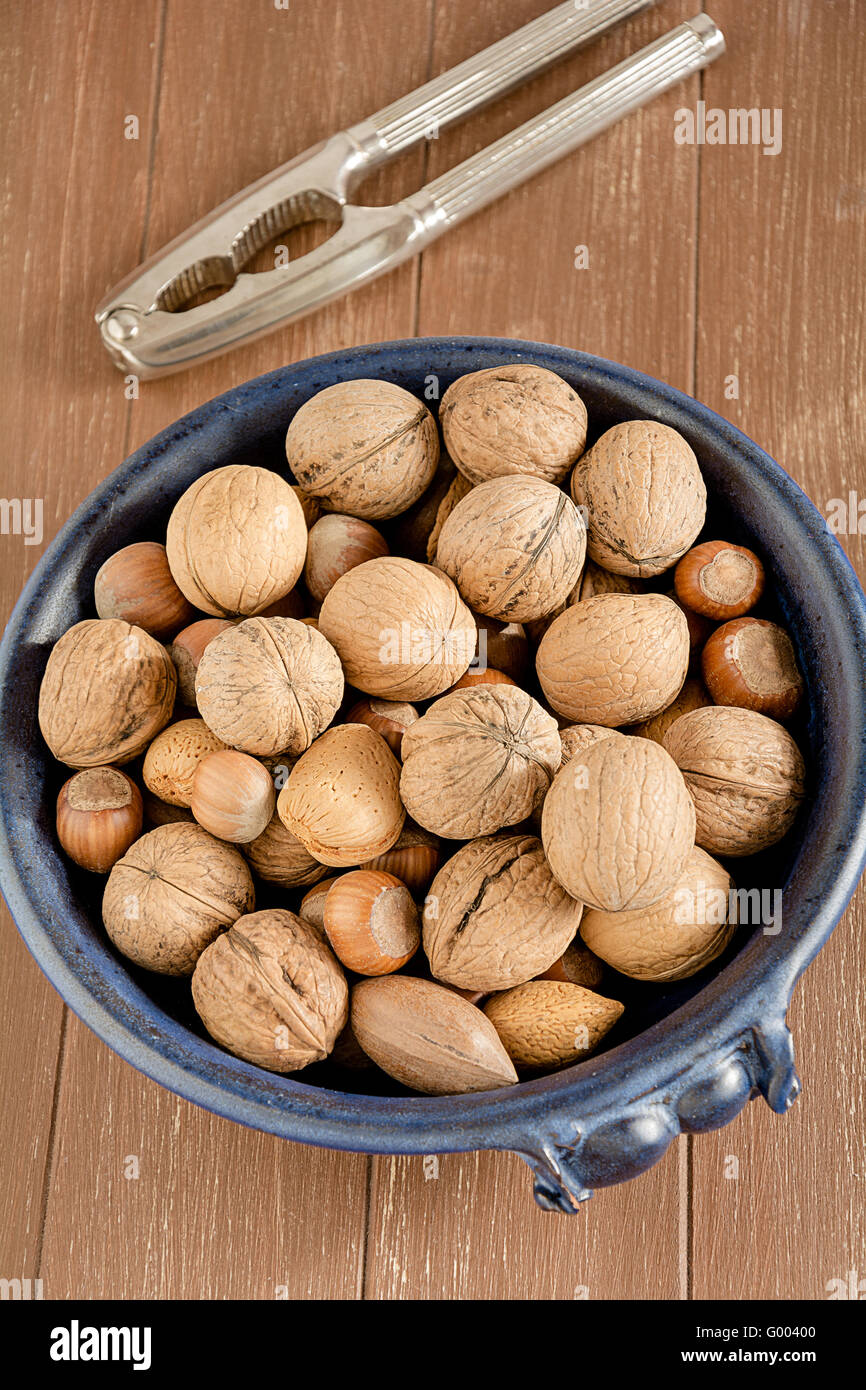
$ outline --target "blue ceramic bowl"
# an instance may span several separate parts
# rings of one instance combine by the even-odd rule
[[[0,652],[0,863],[3,891],[23,938],[46,975],[78,1016],[128,1062],[173,1091],[235,1121],[305,1143],[373,1153],[429,1153],[489,1148],[518,1151],[534,1170],[536,1198],[544,1206],[569,1211],[593,1188],[633,1177],[657,1162],[675,1135],[723,1126],[758,1092],[782,1113],[799,1091],[785,1015],[794,983],[831,933],[853,892],[866,857],[866,601],[847,560],[814,506],[776,463],[722,418],[666,385],[621,366],[563,348],[521,341],[457,338],[386,343],[332,354],[271,372],[203,405],[138,450],[83,503],[44,555],[13,612]],[[100,884],[78,871],[59,852],[53,829],[53,805],[62,776],[40,738],[36,717],[38,688],[50,647],[70,625],[92,614],[92,584],[97,567],[123,543],[162,538],[169,511],[181,492],[203,471],[232,462],[284,468],[283,440],[290,417],[307,398],[336,381],[359,377],[385,377],[422,397],[433,375],[441,393],[458,375],[510,361],[531,361],[563,375],[586,401],[594,434],[625,418],[653,417],[678,429],[694,446],[711,494],[709,533],[743,540],[764,556],[782,617],[795,639],[808,686],[809,716],[797,733],[808,754],[811,781],[807,806],[794,830],[776,851],[747,862],[753,884],[783,889],[783,912],[770,929],[742,929],[726,956],[690,980],[664,987],[615,980],[629,1008],[604,1053],[555,1075],[486,1094],[421,1099],[366,1073],[339,1073],[327,1063],[293,1078],[266,1073],[222,1051],[203,1032],[190,1005],[188,984],[142,973],[114,953],[100,925]]]

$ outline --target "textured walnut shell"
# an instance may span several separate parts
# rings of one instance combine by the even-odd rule
[[[542,842],[553,873],[570,894],[587,905],[614,912],[645,907],[658,900],[679,879],[695,839],[695,811],[690,795],[676,764],[661,746],[649,740],[620,736],[596,742],[559,772],[547,796],[542,813]]]
[[[634,735],[651,739],[662,744],[668,728],[683,714],[713,704],[700,678],[690,677],[685,682],[672,703],[659,713],[629,728],[627,732]]]
[[[448,388],[440,405],[440,419],[446,446],[460,472],[475,484],[503,475],[530,474],[552,483],[561,483],[585,447],[588,411],[573,387],[556,374],[533,364],[514,363],[479,371],[461,377]]]
[[[559,729],[561,748],[561,765],[565,765],[575,756],[582,753],[594,744],[604,738],[612,737],[616,731],[603,726],[588,724],[576,724]]]
[[[343,970],[330,949],[304,920],[287,910],[272,909],[243,916],[202,954],[193,976],[192,991],[195,1007],[211,1036],[231,1052],[249,1062],[275,1072],[290,1073],[327,1057],[348,1018],[348,988]]]
[[[385,381],[360,379],[337,383],[325,389],[302,405],[292,420],[286,438],[286,454],[291,471],[300,486],[332,510],[369,520],[396,516],[418,500],[434,477],[439,456],[439,441],[435,421],[424,404],[401,387]]]
[[[179,721],[165,728],[150,745],[145,756],[142,773],[145,784],[152,793],[163,802],[182,807],[190,807],[193,781],[199,763],[212,752],[225,749],[226,745],[212,733],[203,720],[193,718]]]
[[[248,465],[230,465],[210,471],[195,481],[180,498],[169,519],[166,546],[171,573],[179,588],[195,607],[216,617],[258,613],[289,593],[300,576],[306,555],[307,527],[301,505],[291,486],[275,472]]]
[[[493,479],[474,488],[452,511],[442,528],[437,545],[436,563],[456,584],[466,602],[478,612],[505,622],[521,622],[541,618],[566,601],[579,577],[585,554],[586,533],[579,514],[563,491],[537,478],[521,476]]]
[[[712,706],[691,711],[677,719],[664,736],[663,745],[681,769],[696,809],[696,842],[711,853],[734,857],[752,854],[777,843],[791,828],[805,794],[805,768],[802,756],[791,735],[776,721],[753,711],[724,706]]]
[[[480,1010],[449,989],[428,981],[399,974],[361,981],[352,991],[351,1026],[360,1046],[382,1070],[409,1088],[431,1095],[454,1094],[487,1091],[515,1083],[518,1077],[492,1025]]]
[[[265,830],[255,839],[240,847],[253,871],[262,879],[286,887],[296,887],[315,884],[326,876],[327,868],[311,856],[299,839],[284,826],[279,816],[275,813]]]
[[[383,853],[396,843],[406,817],[399,793],[400,766],[383,738],[364,724],[345,724],[328,729],[295,764],[277,801],[277,810],[285,826],[303,843],[308,852],[322,863],[334,867],[357,866]]]
[[[385,557],[365,562],[340,578],[326,596],[319,615],[319,629],[340,655],[348,682],[364,693],[397,701],[411,701],[433,698],[449,688],[467,670],[476,649],[476,622],[451,581],[437,569],[398,557]]]
[[[561,762],[561,746],[557,724],[529,694],[512,685],[483,685],[457,691],[434,702],[425,715],[408,729],[403,739],[400,795],[412,818],[431,832],[452,839],[470,839],[522,821],[539,807]]]
[[[545,696],[551,707],[571,721],[614,727],[650,718],[671,704],[685,681],[689,659],[688,625],[681,609],[671,600],[660,594],[634,595],[600,595],[575,605],[556,618],[542,638],[536,657],[537,674]]]
[[[304,751],[332,721],[343,697],[344,685],[341,663],[335,651],[318,630],[293,618],[250,618],[213,638],[202,655],[196,678],[196,700],[202,717],[212,731],[228,745],[255,755],[271,756],[282,752],[295,757]]]
[[[648,590],[645,582],[627,575],[613,573],[587,558],[580,579],[568,599],[569,604],[583,601],[599,594],[619,593],[630,594],[642,594]]]
[[[435,563],[439,538],[442,528],[459,502],[472,490],[473,484],[459,472],[454,478],[437,508],[427,541],[424,558],[430,563]]]
[[[610,571],[634,576],[654,576],[669,568],[688,550],[703,526],[706,510],[706,489],[694,452],[682,436],[672,428],[656,421],[636,420],[619,424],[605,432],[577,463],[571,478],[571,496],[588,517],[588,552],[591,558]]]
[[[581,937],[592,952],[612,967],[628,977],[649,981],[685,980],[718,957],[728,945],[737,927],[737,901],[729,872],[701,848],[693,846],[678,882],[649,908],[613,913],[588,908],[581,924]]]
[[[436,874],[426,897],[423,915],[423,945],[435,977],[445,983],[486,993],[525,982],[549,968],[562,954],[577,933],[583,906],[567,894],[550,871],[540,841],[532,835],[512,833],[477,839],[459,849]]]
[[[142,836],[113,867],[105,889],[102,906],[103,920],[108,935],[122,953],[140,965],[155,972],[172,975],[190,975],[202,950],[242,914],[253,911],[254,891],[251,875],[240,853],[193,823],[166,824]]]
[[[138,756],[168,722],[172,713],[176,690],[175,669],[164,647],[146,632],[119,619],[81,621],[68,630],[51,650],[40,688],[38,714],[40,729],[49,749],[58,760],[76,768],[125,763]]]
[[[484,1005],[484,1012],[493,1024],[506,1051],[516,1066],[532,1070],[549,1070],[578,1062],[592,1053],[623,1012],[623,1004],[599,995],[579,985],[560,981],[534,980],[497,995]]]

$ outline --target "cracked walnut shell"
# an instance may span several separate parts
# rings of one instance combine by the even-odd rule
[[[503,475],[532,474],[551,483],[561,483],[584,449],[587,429],[587,410],[576,390],[554,372],[530,363],[514,363],[467,374],[455,381],[446,391],[440,406],[440,419],[446,446],[459,471],[475,484]]]
[[[567,894],[550,871],[540,840],[530,834],[512,833],[477,839],[459,849],[438,871],[428,891],[423,912],[423,944],[433,975],[444,983],[485,993],[510,988],[550,969],[577,935],[583,905]]]
[[[230,465],[207,472],[190,486],[175,505],[168,523],[166,549],[173,579],[185,596],[198,610],[219,617],[256,614],[287,595],[301,575],[306,554],[307,528],[302,506],[289,483],[271,470],[247,465]]]
[[[127,763],[140,754],[168,722],[172,713],[176,691],[176,671],[164,647],[145,631],[119,619],[81,621],[63,634],[51,651],[40,687],[38,711],[40,730],[50,750],[58,760],[76,768]]]
[[[571,495],[588,519],[588,554],[605,569],[632,576],[649,577],[667,570],[686,553],[702,528],[706,511],[706,488],[693,450],[678,432],[665,424],[649,420],[634,420],[618,424],[604,433],[576,464],[571,479]]]
[[[196,677],[196,698],[200,714],[208,726],[224,743],[248,753],[264,757],[284,753],[295,757],[304,751],[332,721],[345,691],[342,670],[336,651],[317,629],[296,619],[254,617],[229,628],[211,640],[202,654]]]
[[[565,602],[578,581],[585,555],[586,531],[579,512],[560,489],[538,478],[523,476],[496,478],[477,486],[452,510],[439,535],[435,562],[456,584],[466,602],[479,613],[507,623],[529,621],[544,617]]]
[[[529,694],[513,685],[480,685],[456,691],[437,700],[403,736],[400,795],[411,818],[428,830],[450,839],[470,839],[522,821],[539,808],[561,761],[561,745],[557,723]]]
[[[211,1036],[229,1051],[251,1063],[279,1073],[294,1072],[328,1056],[348,1018],[348,986],[342,969],[333,953],[310,925],[288,910],[270,909],[242,916],[201,955],[192,978],[193,1004]]]
[[[328,509],[366,520],[394,517],[407,509],[420,497],[434,477],[439,457],[439,439],[435,421],[426,406],[404,389],[387,381],[359,379],[336,383],[326,388],[302,405],[290,423],[286,438],[286,456],[293,476],[306,492],[320,499]]]

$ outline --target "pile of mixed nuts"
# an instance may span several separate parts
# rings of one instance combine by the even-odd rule
[[[330,1056],[345,1069],[376,1065],[405,1086],[430,1094],[486,1090],[582,1060],[621,1016],[614,972],[648,982],[683,980],[717,958],[735,933],[737,896],[724,860],[751,855],[776,843],[789,831],[804,795],[804,760],[785,724],[803,699],[803,682],[787,632],[752,611],[764,595],[765,569],[753,551],[723,540],[702,541],[707,493],[694,451],[672,427],[647,419],[616,424],[586,450],[587,410],[574,388],[549,370],[520,362],[462,377],[443,395],[439,428],[427,405],[393,383],[351,380],[323,389],[296,412],[285,439],[290,481],[267,468],[234,464],[205,473],[179,498],[164,543],[133,543],[112,555],[95,576],[95,618],[76,623],[51,651],[40,692],[39,726],[54,757],[76,771],[57,797],[57,837],[75,864],[107,876],[102,911],[108,937],[137,966],[191,979],[194,1005],[212,1038],[251,1064],[288,1073]]]

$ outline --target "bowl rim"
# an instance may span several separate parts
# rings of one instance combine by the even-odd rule
[[[559,1073],[496,1091],[444,1097],[388,1097],[333,1091],[251,1066],[198,1037],[150,1002],[137,1027],[117,1016],[91,989],[56,945],[23,878],[4,812],[0,819],[0,886],[20,933],[39,966],[76,1015],[127,1062],[173,1092],[237,1122],[301,1142],[357,1152],[413,1154],[491,1148],[524,1150],[534,1147],[533,1135],[560,1117],[614,1110],[660,1088],[659,1063],[663,1060],[663,1076],[680,1076],[695,1066],[696,1059],[717,1052],[720,1042],[753,1028],[762,1008],[785,1009],[795,982],[841,918],[866,862],[866,693],[857,708],[856,803],[837,812],[837,846],[831,878],[803,929],[759,943],[752,938],[733,961],[684,1004],[619,1046]],[[465,356],[464,371],[478,369],[473,354],[534,361],[566,375],[577,368],[601,390],[616,386],[647,404],[644,415],[714,435],[758,471],[821,558],[843,604],[857,651],[866,652],[866,601],[850,562],[813,503],[774,460],[737,428],[687,394],[637,370],[569,348],[527,340],[463,336],[396,339],[322,354],[255,377],[205,402],[158,433],[127,458],[84,499],[42,555],[11,614],[0,648],[0,693],[14,674],[16,649],[43,580],[75,538],[83,520],[102,504],[121,478],[145,468],[167,452],[180,434],[201,427],[226,409],[251,409],[254,396],[294,376],[338,369],[344,379],[377,365],[381,376],[397,358],[428,366],[438,356]]]

